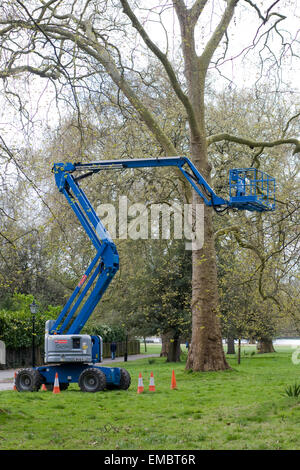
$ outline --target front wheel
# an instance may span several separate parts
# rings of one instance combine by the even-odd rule
[[[130,387],[131,381],[131,377],[128,371],[122,368],[120,370],[120,383],[119,388],[125,390],[126,390]]]
[[[95,368],[87,368],[80,374],[78,382],[80,389],[84,392],[90,392],[95,393],[93,392],[103,391],[106,387],[106,377],[104,373],[100,370]]]
[[[16,376],[15,383],[17,391],[22,392],[31,392],[38,391],[40,388],[43,381],[43,378],[38,370],[29,368],[27,369],[23,369],[19,370]]]

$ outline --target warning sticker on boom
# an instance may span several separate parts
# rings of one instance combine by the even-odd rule
[[[85,276],[84,274],[80,281],[78,285],[78,287],[81,287],[87,278],[86,274]]]

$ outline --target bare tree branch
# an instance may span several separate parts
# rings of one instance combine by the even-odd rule
[[[227,29],[231,20],[236,6],[239,0],[228,0],[227,6],[219,23],[210,39],[207,43],[205,48],[200,58],[200,63],[201,67],[204,67],[206,71],[210,63],[212,57],[215,52]]]
[[[298,113],[294,115],[288,120],[282,134],[284,137],[292,121],[300,116],[300,112],[298,112]]]
[[[25,72],[27,72],[46,78],[51,78],[55,80],[59,78],[59,76],[58,72],[52,71],[51,72],[51,67],[47,67],[44,69],[40,69],[36,67],[33,67],[29,65],[25,65],[16,67],[12,68],[9,68],[0,72],[0,78],[7,78],[7,77],[19,75]]]
[[[194,112],[193,108],[187,95],[183,92],[181,84],[179,83],[173,68],[167,57],[167,55],[163,53],[151,39],[131,9],[127,0],[120,0],[121,4],[122,4],[124,13],[128,16],[131,21],[133,26],[139,33],[147,46],[151,50],[164,66],[173,88],[177,96],[183,104],[187,112],[187,114],[192,130],[193,128],[194,135],[199,135],[199,131],[197,121]],[[202,11],[199,7],[199,15],[201,10]],[[194,15],[196,18],[196,14],[194,11]],[[202,4],[204,2],[197,2]]]
[[[247,138],[236,136],[226,133],[217,134],[207,137],[207,145],[209,146],[214,143],[222,141],[226,141],[233,142],[243,145],[245,145],[251,148],[262,147],[267,147],[269,148],[281,145],[287,144],[291,144],[295,146],[293,154],[300,153],[300,141],[295,138],[280,139],[273,141],[257,141]]]

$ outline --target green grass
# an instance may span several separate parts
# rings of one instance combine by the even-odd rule
[[[191,373],[184,370],[184,364],[167,364],[164,358],[144,359],[133,362],[127,361],[126,368],[132,376],[132,385],[128,391],[107,391],[94,394],[82,393],[76,384],[72,384],[68,390],[57,395],[50,392],[20,393],[13,391],[0,392],[0,450],[23,449],[110,449],[191,450],[200,449],[298,449],[300,440],[300,398],[285,396],[286,386],[296,383],[299,377],[299,366],[294,365],[291,360],[292,349],[287,349],[273,354],[251,355],[251,348],[243,349],[241,365],[237,365],[236,357],[227,357],[233,370],[223,372]],[[138,375],[141,371],[146,393],[137,394]],[[147,392],[151,370],[154,374],[156,392]],[[172,368],[176,374],[177,390],[170,390]],[[146,353],[159,352],[158,345],[149,345]]]

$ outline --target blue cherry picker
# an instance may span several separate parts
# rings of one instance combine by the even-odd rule
[[[37,391],[44,383],[48,390],[52,390],[57,372],[59,379],[60,389],[65,391],[70,383],[77,383],[82,391],[95,392],[110,388],[129,389],[131,379],[127,370],[121,368],[96,365],[102,362],[102,337],[79,334],[108,287],[119,268],[119,258],[116,246],[79,184],[82,179],[105,170],[120,170],[133,168],[172,167],[178,168],[202,199],[205,205],[212,207],[217,213],[229,209],[256,211],[273,211],[275,207],[275,179],[255,168],[235,169],[229,171],[229,200],[219,197],[188,158],[179,156],[173,157],[120,160],[110,160],[82,163],[54,163],[53,170],[58,190],[65,196],[95,248],[96,254],[56,320],[47,320],[45,330],[45,354],[43,366],[22,369],[17,373],[15,383],[18,391]]]

